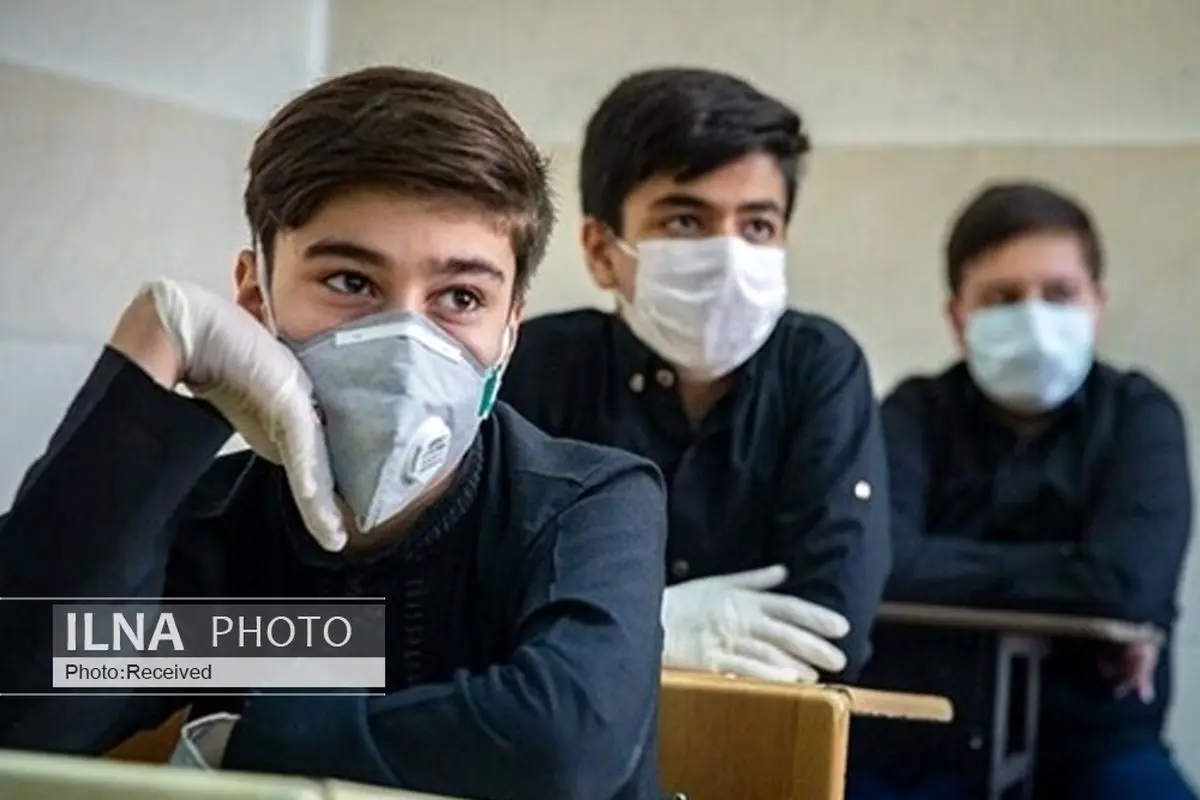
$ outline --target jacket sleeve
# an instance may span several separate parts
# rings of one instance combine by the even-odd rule
[[[333,696],[300,699],[265,694],[249,700],[230,738],[223,768],[326,776],[448,795],[536,800],[607,800],[629,781],[637,765],[648,756],[656,728],[662,640],[660,620],[666,527],[665,494],[652,467],[637,467],[594,488],[552,522],[539,551],[531,557],[519,630],[511,657],[474,675],[462,670],[448,683],[416,687],[383,697]]]
[[[932,457],[930,408],[915,383],[900,387],[884,404],[884,421],[891,464],[895,567],[888,587],[888,599],[947,604],[972,604],[1044,610],[1169,624],[1191,528],[1191,486],[1183,417],[1171,397],[1141,376],[1133,376],[1118,401],[1113,440],[1104,462],[1089,525],[1079,544],[1040,543],[1011,545],[958,539],[952,531],[928,531],[924,503],[929,491]]]
[[[0,518],[0,608],[0,625],[5,641],[0,651],[0,747],[100,755],[140,728],[151,727],[169,716],[171,709],[163,700],[139,694],[117,697],[71,695],[32,696],[52,691],[52,599],[134,597],[159,598],[164,592],[172,515],[230,433],[228,426],[208,406],[164,390],[123,355],[106,348],[51,439],[46,451],[27,473],[7,514]]]
[[[789,437],[787,462],[779,486],[779,497],[768,545],[770,563],[783,563],[790,572],[784,591],[843,614],[850,622],[850,632],[839,644],[847,656],[847,667],[836,678],[853,681],[870,654],[870,632],[890,567],[888,484],[878,406],[874,397],[868,366],[859,346],[842,330],[835,328],[823,348],[808,362],[799,362],[805,373],[797,384],[795,423]]]

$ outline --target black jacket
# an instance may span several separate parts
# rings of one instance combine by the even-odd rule
[[[849,664],[834,680],[853,680],[870,653],[869,634],[890,564],[886,463],[878,409],[866,360],[854,339],[836,323],[818,316],[788,310],[764,345],[732,377],[732,387],[695,430],[687,421],[677,392],[675,369],[640,342],[617,316],[589,309],[539,317],[524,324],[500,396],[537,426],[552,434],[621,448],[654,461],[667,478],[670,527],[666,567],[668,584],[778,564],[787,566],[790,578],[779,590],[840,612],[851,622],[851,633],[840,643]]]
[[[907,379],[884,401],[883,416],[890,465],[894,566],[885,597],[897,601],[1021,609],[1154,623],[1170,633],[1178,614],[1176,595],[1191,533],[1192,495],[1184,422],[1176,402],[1148,376],[1096,364],[1078,393],[1052,415],[1038,434],[1022,438],[996,420],[996,413],[960,363],[939,376]],[[1117,700],[1098,663],[1109,648],[1095,642],[1057,640],[1044,666],[1039,762],[1050,767],[1102,756],[1126,745],[1159,741],[1171,695],[1171,643],[1159,659],[1156,700],[1145,705],[1133,694]],[[952,695],[963,709],[978,698],[976,665],[961,635],[890,630],[884,625],[877,633],[877,654],[863,681]],[[924,748],[926,756],[952,762],[974,733],[960,726],[922,729],[937,745]],[[885,748],[910,767],[921,759],[904,754],[922,738],[905,729]]]
[[[304,531],[281,470],[246,453],[211,460],[231,431],[207,404],[167,393],[118,353],[106,351],[0,523],[0,597],[304,597],[361,593],[388,598],[388,696],[332,695],[313,698],[254,693],[234,705],[242,715],[225,754],[226,768],[331,777],[466,797],[634,799],[657,797],[655,740],[661,650],[660,610],[666,521],[662,482],[654,465],[615,450],[550,439],[502,405],[486,423],[454,489],[417,521],[416,545],[399,548],[369,568],[321,551]],[[0,746],[96,755],[190,702],[186,699],[137,694],[121,697],[0,697]],[[47,691],[50,681],[51,636],[44,602],[0,602],[0,685],[5,693]],[[415,580],[437,590],[416,601],[405,591]],[[417,650],[429,657],[418,667],[405,659]]]

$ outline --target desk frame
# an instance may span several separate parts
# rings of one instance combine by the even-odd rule
[[[983,744],[987,754],[985,774],[977,777],[976,782],[986,790],[980,795],[990,800],[1001,800],[1014,794],[1021,800],[1032,800],[1037,746],[1038,715],[1040,710],[1041,664],[1045,651],[1043,643],[1036,637],[1011,633],[981,634],[981,640],[989,662],[986,666],[987,684],[996,687],[989,712],[990,724]],[[1016,683],[1014,667],[1021,660],[1027,664],[1023,686]],[[1014,714],[1019,711],[1022,724],[1020,730],[1012,730]]]
[[[1167,637],[1154,625],[1068,615],[885,602],[880,608],[878,620],[880,624],[946,629],[977,637],[985,684],[994,687],[994,697],[990,703],[978,703],[966,713],[988,717],[979,750],[986,750],[986,757],[972,770],[976,796],[997,800],[1012,796],[1025,800],[1032,799],[1041,685],[1041,668],[1050,638],[1073,638],[1121,644],[1149,643],[1161,645]],[[1014,691],[1014,665],[1024,659],[1028,665],[1019,693]],[[1024,723],[1020,732],[1009,729],[1018,701],[1023,701],[1020,710]]]

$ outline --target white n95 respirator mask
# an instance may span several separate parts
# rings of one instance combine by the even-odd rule
[[[638,262],[632,303],[618,297],[621,316],[639,340],[686,376],[701,380],[713,380],[727,375],[749,360],[770,337],[787,304],[786,253],[781,247],[753,245],[738,236],[701,239],[664,239],[639,242],[635,249],[621,243]]]
[[[491,366],[481,363],[448,334],[423,315],[395,310],[358,319],[300,342],[288,342],[312,382],[315,403],[321,415],[336,490],[353,513],[360,532],[368,532],[408,507],[429,485],[462,459],[495,402],[512,331],[507,328],[499,362]]]
[[[1018,413],[1036,414],[1052,410],[1068,400],[1083,384],[1094,361],[1095,314],[1089,309],[1079,306],[1032,301],[1024,303],[983,309],[969,314],[965,328],[966,360],[971,377],[980,390],[997,405]]]

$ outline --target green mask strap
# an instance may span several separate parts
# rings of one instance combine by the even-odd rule
[[[481,392],[480,401],[476,416],[484,420],[492,411],[497,400],[504,372],[511,354],[510,349],[513,330],[511,326],[505,328],[500,360],[488,369]]]

